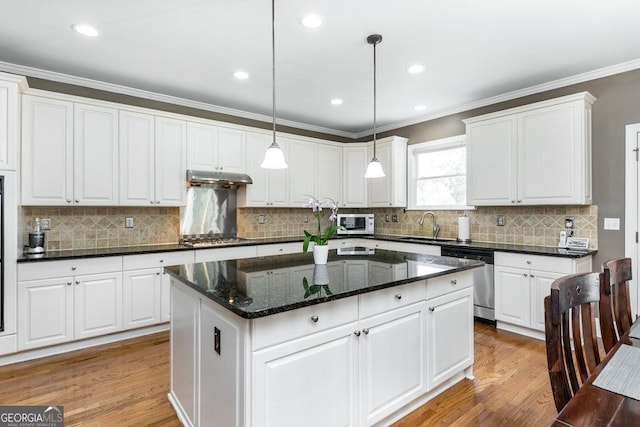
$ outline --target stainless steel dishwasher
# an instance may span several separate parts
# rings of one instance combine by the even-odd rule
[[[474,317],[495,323],[494,264],[494,250],[492,249],[473,247],[455,247],[443,246],[441,249],[441,255],[451,257],[475,260],[479,260],[485,262],[485,266],[480,268],[473,269],[474,291]]]

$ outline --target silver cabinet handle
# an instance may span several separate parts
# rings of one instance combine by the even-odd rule
[[[162,259],[160,259],[159,262],[162,263],[165,261]]]
[[[154,201],[150,201],[150,204],[154,204]]]
[[[451,285],[457,285],[457,281],[458,280],[455,279],[451,280]]]
[[[74,271],[78,268],[76,266],[72,266],[71,269],[73,271]]]
[[[359,337],[361,334],[362,333],[358,330],[356,330],[355,332],[354,330],[354,335]]]
[[[529,276],[532,278],[536,277],[532,274]]]
[[[71,199],[67,199],[66,201],[67,203],[71,203],[73,201]]]
[[[159,276],[160,274],[160,272],[158,272],[155,274]]]
[[[361,331],[366,335],[368,335],[369,331],[369,329],[365,328]]]
[[[75,282],[76,285],[79,285],[80,283],[79,279],[78,281],[77,279]]]
[[[395,297],[397,300],[401,300],[402,299],[402,295],[400,294],[396,294]]]
[[[318,316],[314,315],[309,319],[315,323],[317,323],[319,319]]]
[[[72,284],[71,280],[70,282],[69,280],[67,283],[68,286],[71,286]]]
[[[528,277],[528,274],[526,273],[524,273],[524,277]]]
[[[75,200],[76,205],[78,202],[79,204],[79,200]]]
[[[429,306],[429,311],[434,312],[435,310],[435,309],[432,305],[430,308]]]
[[[511,203],[515,203],[515,200],[511,200]]]
[[[532,263],[531,260],[527,260],[526,263],[529,265]]]

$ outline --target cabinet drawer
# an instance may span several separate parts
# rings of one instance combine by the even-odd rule
[[[297,253],[302,252],[302,242],[291,242],[289,243],[258,245],[256,246],[257,256],[267,256],[276,255]]]
[[[396,242],[389,242],[388,247],[389,250],[406,252],[418,254],[428,255],[432,255],[441,256],[441,247],[437,245],[421,244],[410,243]]]
[[[573,272],[573,260],[568,258],[533,255],[519,254],[500,252],[495,252],[494,261],[496,265],[518,268],[555,272],[569,274]]]
[[[251,258],[256,256],[256,246],[239,246],[237,247],[226,247],[203,249],[199,249],[195,250],[195,263],[235,259]]]
[[[35,280],[89,274],[93,274],[113,272],[122,272],[122,256],[115,257],[104,257],[88,258],[69,260],[35,262],[18,264],[18,281]]]
[[[428,300],[432,298],[447,294],[448,293],[473,286],[473,270],[467,270],[458,273],[429,279],[427,279],[426,290],[426,299]]]
[[[374,292],[359,295],[359,302],[360,318],[363,318],[381,313],[417,302],[425,300],[425,280],[379,290]]]
[[[194,250],[183,250],[183,251],[161,252],[149,254],[127,255],[123,257],[123,270],[144,269],[194,263]]]
[[[301,308],[253,320],[252,325],[252,333],[253,337],[252,350],[257,350],[265,347],[322,331],[344,324],[357,321],[358,317],[358,297],[354,296],[329,302]]]

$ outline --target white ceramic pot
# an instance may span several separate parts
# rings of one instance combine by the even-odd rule
[[[329,247],[328,245],[314,245],[313,249],[314,263],[322,265],[322,264],[326,264],[327,262]]]

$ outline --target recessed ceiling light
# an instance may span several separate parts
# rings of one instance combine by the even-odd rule
[[[422,111],[426,110],[426,106],[424,105],[416,105],[414,108],[415,111]]]
[[[249,78],[249,74],[247,72],[243,71],[237,71],[232,75],[237,79],[242,80],[247,79]]]
[[[407,68],[407,72],[412,73],[410,74],[415,74],[423,72],[425,70],[425,66],[418,64],[414,64]]]
[[[87,24],[74,24],[73,26],[72,24],[72,29],[77,32],[86,36],[93,37],[97,36],[99,34],[97,30],[93,27]]]
[[[321,16],[314,14],[309,14],[300,18],[300,22],[305,28],[314,29],[320,27],[323,23],[323,19]]]
[[[338,98],[334,99],[333,99],[330,101],[332,105],[339,105],[343,104],[343,100]]]

